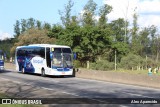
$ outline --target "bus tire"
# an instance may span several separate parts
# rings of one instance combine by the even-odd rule
[[[41,76],[44,77],[45,77],[45,69],[42,69],[41,72]]]
[[[72,75],[71,76],[71,77],[75,77],[76,75],[75,74],[76,72],[74,67]]]

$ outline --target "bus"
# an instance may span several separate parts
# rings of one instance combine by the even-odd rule
[[[16,48],[15,57],[16,70],[19,72],[24,73],[32,73],[41,74],[41,76],[51,75],[56,76],[76,76],[74,75],[73,64],[73,56],[71,48],[68,46],[59,45],[45,44],[30,44],[32,45],[23,46],[19,46]]]
[[[4,70],[4,53],[1,49],[0,52],[0,70]]]

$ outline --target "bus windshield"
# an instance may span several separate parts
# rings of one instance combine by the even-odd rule
[[[53,58],[52,63],[53,67],[61,67],[65,68],[68,67],[72,67],[72,59],[71,55],[72,57],[71,50],[70,48],[54,48],[54,51],[52,51],[53,53]]]
[[[3,60],[3,55],[0,55],[0,60]]]

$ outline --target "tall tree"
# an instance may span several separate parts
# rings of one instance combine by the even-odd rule
[[[84,7],[83,20],[82,18],[83,21],[82,22],[83,26],[94,26],[95,24],[95,18],[94,20],[95,14],[95,10],[97,9],[97,5],[93,0],[89,0],[85,6]]]
[[[11,50],[12,55],[13,55],[17,46],[20,46],[32,44],[40,44],[43,43],[41,44],[45,43],[43,44],[47,43],[45,44],[51,43],[52,45],[55,41],[55,39],[53,38],[49,38],[47,35],[48,31],[44,29],[43,30],[39,30],[34,28],[30,28],[32,29],[29,29],[18,37],[18,42],[14,43],[14,45]]]
[[[18,37],[19,36],[21,32],[20,31],[20,22],[17,20],[16,19],[16,24],[14,26],[14,33],[15,33],[14,37]]]
[[[110,61],[114,61],[114,58],[115,52],[116,50],[117,59],[119,62],[121,58],[129,52],[128,48],[128,44],[125,42],[124,41],[125,35],[124,37],[125,33],[125,23],[124,19],[120,18],[119,19],[112,21],[110,24],[112,31],[112,35],[111,33],[112,37],[112,41],[111,48],[112,46],[112,51],[110,55]]]
[[[123,42],[125,37],[124,38],[125,32],[125,24],[123,23],[125,23],[124,19],[120,18],[119,19],[112,21],[110,24],[113,34],[111,34],[115,37],[112,37],[116,40],[115,41],[119,42]]]
[[[43,26],[43,29],[50,30],[51,30],[51,25],[49,23],[45,22]]]
[[[71,1],[73,0],[69,0],[67,5],[65,5],[65,9],[64,12],[59,10],[59,13],[61,17],[60,17],[63,25],[66,27],[70,25],[71,13],[72,8],[74,5],[75,4]]]
[[[138,46],[141,48],[140,53],[141,56],[145,56],[151,54],[150,51],[150,47],[149,49],[150,45],[150,40],[151,42],[149,35],[150,35],[149,28],[145,28],[147,27],[143,28],[139,33],[140,38],[139,36],[140,44],[142,44]]]
[[[33,28],[37,25],[36,24],[35,22],[36,22],[34,18],[29,18],[27,21],[27,29]]]
[[[140,44],[139,42],[138,33],[139,28],[138,25],[137,20],[138,22],[138,16],[136,12],[135,13],[136,8],[134,11],[133,18],[133,26],[131,34],[132,35],[131,48],[133,53],[135,54],[139,54],[140,48],[138,48]]]
[[[25,32],[27,28],[27,23],[26,19],[21,19],[21,33]]]
[[[158,40],[158,36],[159,36],[157,33],[157,27],[156,27],[153,25],[149,27],[149,29],[151,40],[151,53],[154,57],[154,55],[158,56],[158,49],[157,45],[159,44],[157,40]],[[158,59],[157,60],[158,62]]]
[[[100,17],[98,22],[98,26],[102,28],[106,28],[107,19],[107,15],[112,11],[112,7],[109,5],[105,4],[105,5],[101,7],[99,11],[99,15]]]
[[[42,29],[42,25],[41,21],[37,20],[36,22],[36,26],[38,29]]]

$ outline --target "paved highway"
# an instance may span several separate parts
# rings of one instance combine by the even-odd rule
[[[103,104],[103,99],[96,99],[99,98],[144,98],[159,98],[160,100],[160,90],[158,89],[144,87],[129,85],[121,84],[117,83],[105,82],[96,80],[92,80],[79,78],[68,77],[60,78],[56,77],[52,77],[46,76],[48,77],[42,77],[38,75],[24,74],[18,73],[14,71],[5,71],[1,73],[0,74],[0,78],[3,79],[17,83],[21,84],[25,84],[36,87],[40,87],[41,89],[45,89],[47,93],[57,92],[56,94],[56,98],[63,98],[67,96],[67,97],[76,98],[89,98],[93,100],[100,100]],[[47,94],[49,95],[44,97],[53,97],[51,98],[55,97],[55,93],[53,96],[51,94]],[[121,104],[117,106],[125,107],[129,107],[128,106]],[[134,107],[140,107],[143,105],[134,105]],[[147,107],[151,106],[148,104],[144,106],[149,106]],[[42,97],[44,93],[41,93],[41,95]],[[156,104],[156,105],[153,106],[160,106]]]

